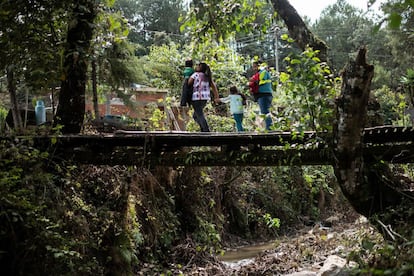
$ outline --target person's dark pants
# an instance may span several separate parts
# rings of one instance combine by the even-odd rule
[[[180,106],[187,106],[188,103],[189,107],[191,105],[192,91],[193,87],[192,85],[188,85],[188,79],[185,79],[183,82],[182,92],[180,102]]]
[[[201,132],[210,132],[208,124],[204,114],[203,110],[207,103],[207,100],[195,100],[197,101],[192,101],[192,104],[194,111],[193,117],[194,119],[199,125],[201,129]]]

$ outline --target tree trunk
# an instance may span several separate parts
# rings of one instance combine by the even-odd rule
[[[407,234],[411,231],[414,218],[414,185],[412,180],[393,171],[391,167],[380,160],[369,163],[364,160],[363,141],[363,130],[366,120],[371,81],[374,73],[374,66],[366,64],[366,48],[361,48],[355,61],[351,61],[344,70],[341,95],[337,101],[337,122],[334,126],[334,171],[341,189],[356,211],[365,216],[379,229],[384,230],[386,238],[396,238],[389,229],[384,229],[385,225],[389,225]],[[327,61],[327,48],[326,44],[314,36],[308,29],[301,18],[287,0],[272,0],[273,5],[278,14],[284,21],[288,28],[290,35],[296,42],[300,48],[304,49],[309,46],[316,50],[320,50],[319,58],[323,61]],[[376,156],[369,156],[368,160],[377,160]]]
[[[22,121],[19,109],[19,107],[16,94],[16,89],[14,77],[14,70],[13,66],[9,66],[7,69],[7,84],[10,97],[10,99],[11,107],[10,107],[12,114],[14,127],[17,132],[20,132],[22,129]]]
[[[96,12],[93,0],[78,0],[74,7],[72,20],[69,24],[67,39],[67,45],[65,50],[64,71],[64,79],[62,80],[61,89],[59,97],[59,103],[56,114],[55,124],[62,124],[62,133],[79,133],[82,127],[85,111],[85,88],[87,77],[87,57],[92,37],[94,20],[96,16]]]
[[[92,64],[92,85],[93,99],[94,115],[95,119],[99,119],[100,117],[99,109],[98,105],[97,86],[97,66],[96,61],[97,60],[93,59]]]
[[[411,180],[396,173],[385,163],[380,160],[369,163],[365,162],[363,151],[363,131],[366,120],[371,81],[374,73],[374,66],[366,64],[366,48],[361,48],[355,61],[350,61],[344,70],[340,97],[337,100],[337,123],[334,127],[334,170],[339,184],[344,194],[358,213],[366,216],[379,230],[385,225],[389,225],[403,233],[406,229],[406,223],[414,220],[412,212],[414,207],[413,192],[413,185]]]
[[[303,50],[308,46],[315,50],[320,50],[319,57],[322,61],[327,61],[327,51],[328,47],[324,42],[315,36],[309,30],[293,6],[292,7],[288,0],[272,0],[273,5],[278,14],[282,19],[285,23],[289,31],[290,36],[291,36],[302,50]]]

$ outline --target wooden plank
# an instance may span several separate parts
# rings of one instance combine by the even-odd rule
[[[113,134],[101,135],[79,135],[20,137],[13,138],[31,140],[34,146],[45,151],[49,150],[55,154],[60,153],[60,157],[74,160],[82,163],[111,164],[135,164],[179,166],[183,165],[204,166],[226,165],[235,166],[249,166],[304,165],[331,164],[332,156],[328,147],[330,141],[325,141],[327,134],[320,135],[313,132],[306,132],[300,137],[296,133],[284,132],[271,132],[261,133],[251,132],[223,133],[213,132],[209,133],[174,131],[119,131]],[[398,127],[381,126],[364,130],[364,157],[366,162],[375,162],[379,160],[396,163],[409,163],[414,162],[413,131]],[[0,137],[0,139],[11,139],[11,137]]]
[[[49,137],[51,136],[31,137],[37,145],[48,145],[53,140],[61,146],[77,146],[94,145],[97,147],[103,147],[147,146],[155,149],[165,147],[173,148],[188,147],[215,146],[229,145],[240,146],[248,145],[273,146],[285,146],[290,143],[296,143],[301,144],[311,142],[317,135],[312,132],[305,133],[302,137],[298,135],[287,132],[261,133],[210,133],[198,132],[162,131],[155,132],[137,131],[122,131],[114,134],[110,134],[102,136],[100,135],[72,135]]]
[[[110,150],[103,148],[98,151],[89,147],[84,147],[73,150],[67,148],[62,150],[62,154],[66,159],[86,164],[109,165],[164,166],[282,166],[323,165],[331,165],[334,157],[330,149],[310,148],[272,149],[249,149],[244,147],[225,150],[216,147],[206,148],[202,151],[189,150],[153,152],[149,151],[143,147],[138,147],[122,148],[114,150]],[[365,162],[369,163],[382,161],[397,164],[414,162],[414,147],[411,143],[410,145],[391,145],[371,146],[365,147],[363,153]]]

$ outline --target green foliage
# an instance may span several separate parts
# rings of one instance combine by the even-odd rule
[[[128,198],[128,206],[127,219],[129,223],[127,224],[128,232],[131,236],[130,238],[131,244],[131,248],[138,248],[144,241],[143,235],[141,232],[141,226],[138,220],[138,215],[136,205],[138,200],[137,199],[135,195],[129,195]]]
[[[12,145],[3,139],[1,143],[0,182],[1,195],[0,206],[0,221],[3,226],[0,232],[0,240],[2,245],[0,259],[3,272],[14,274],[54,274],[67,275],[85,272],[88,269],[97,270],[95,258],[83,263],[78,241],[70,239],[67,234],[64,221],[54,211],[56,202],[59,198],[59,190],[53,183],[53,176],[45,171],[45,165],[48,155],[23,144]]]
[[[0,157],[0,221],[3,226],[0,232],[0,260],[2,271],[9,275],[23,274],[46,275],[102,275],[122,264],[122,268],[118,273],[129,271],[138,261],[137,257],[145,238],[137,209],[139,197],[125,193],[126,182],[124,177],[128,172],[114,171],[109,168],[103,170],[91,166],[82,168],[50,162],[49,156],[32,148],[29,144],[17,144],[10,141],[2,140]]]
[[[271,10],[265,1],[250,0],[236,1],[226,0],[228,1],[214,0],[209,1],[193,1],[189,12],[179,20],[184,23],[181,27],[181,31],[189,32],[196,40],[204,40],[207,38],[213,38],[217,41],[225,40],[236,32],[248,32],[258,28],[264,31],[270,26],[273,15],[263,17],[268,19],[259,26],[255,24],[256,19],[264,14],[268,14]]]
[[[403,86],[404,91],[406,94],[412,106],[414,106],[414,70],[412,69],[407,69],[407,71],[405,75],[404,75],[400,78],[400,82]]]
[[[374,98],[377,100],[381,107],[380,110],[380,114],[384,121],[384,124],[389,125],[398,125],[407,126],[411,125],[411,121],[408,114],[405,113],[408,107],[406,96],[402,93],[393,91],[389,88],[387,86],[383,86],[382,88],[374,90],[372,93]]]
[[[6,117],[8,112],[8,110],[1,106],[0,107],[0,134],[3,134],[5,130],[4,131]]]
[[[318,57],[318,52],[309,48],[299,55],[294,54],[284,59],[288,63],[286,72],[282,72],[280,76],[281,88],[278,92],[282,94],[276,99],[275,104],[279,106],[280,111],[275,124],[275,129],[288,129],[300,132],[311,129],[318,131],[331,130],[334,117],[334,99],[337,94],[336,80],[332,77],[330,69],[325,63],[321,63]]]
[[[388,242],[382,243],[374,243],[363,240],[360,252],[355,252],[351,254],[350,259],[359,262],[359,268],[353,270],[352,275],[405,275],[410,275],[414,270],[414,241],[409,241],[402,244]],[[367,263],[361,261],[360,257],[366,255],[370,255],[369,262]]]
[[[385,22],[391,23],[387,28],[381,28],[380,30],[386,29],[385,42],[385,49],[381,52],[382,56],[386,52],[387,62],[383,66],[391,73],[391,77],[388,82],[388,85],[394,89],[396,89],[401,85],[400,81],[400,76],[405,74],[412,66],[414,59],[412,52],[408,50],[412,48],[414,44],[413,28],[414,24],[413,17],[413,10],[411,1],[388,1],[381,6],[381,8],[384,13],[383,21],[377,24],[380,25]]]
[[[152,116],[148,118],[149,123],[148,128],[150,130],[166,130],[167,125],[166,124],[166,117],[165,112],[160,110],[158,107],[158,105],[154,103],[151,103],[147,105],[148,111],[151,115]]]
[[[15,67],[15,71],[26,75],[26,80],[34,87],[38,88],[50,84],[58,79],[59,73],[59,63],[62,51],[61,41],[64,34],[63,30],[65,27],[67,13],[65,9],[66,4],[56,1],[51,1],[39,3],[31,2],[20,2],[10,3],[6,1],[2,1],[2,15],[0,21],[0,30],[2,34],[0,37],[0,68],[4,69],[8,66],[12,65]],[[24,15],[21,11],[25,11]]]
[[[312,29],[316,35],[326,42],[330,49],[329,56],[329,63],[334,72],[339,72],[346,64],[351,56],[353,56],[362,45],[366,45],[370,51],[370,57],[376,60],[380,57],[384,56],[384,47],[385,35],[383,30],[376,33],[371,32],[375,24],[373,20],[368,17],[366,13],[343,0],[339,0],[322,11],[321,17],[312,25]]]
[[[211,126],[211,131],[224,132],[232,132],[236,131],[235,127],[235,123],[233,119],[230,115],[227,117],[214,114],[209,114],[207,120],[208,121],[210,128]],[[195,125],[195,128],[199,129],[199,125]]]
[[[319,195],[320,191],[322,190],[331,194],[333,194],[333,189],[329,186],[330,180],[331,179],[333,175],[333,171],[331,167],[325,167],[316,166],[312,167],[304,167],[303,170],[303,177],[305,182],[308,186],[310,189],[312,196]]]
[[[320,18],[311,26],[312,31],[329,46],[329,64],[333,72],[339,74],[340,72],[348,62],[350,58],[354,57],[359,48],[364,45],[369,51],[367,56],[370,63],[375,64],[375,75],[372,81],[372,86],[374,89],[387,85],[395,87],[395,76],[399,74],[401,67],[405,67],[404,63],[411,64],[405,60],[410,56],[403,48],[409,47],[405,38],[403,43],[397,31],[390,31],[386,28],[381,28],[377,26],[378,20],[376,16],[355,7],[343,0],[340,0],[324,9],[321,14]],[[395,48],[399,43],[402,47],[398,50]]]
[[[219,90],[219,94],[227,96],[230,87],[234,85],[238,87],[242,91],[247,80],[244,76],[244,66],[250,62],[236,52],[232,46],[232,40],[227,40],[220,43],[216,43],[213,41],[207,41],[203,43],[198,43],[193,46],[199,46],[194,48],[194,54],[193,59],[207,63],[211,68],[213,79],[217,85]]]
[[[414,70],[412,69],[407,69],[406,75],[402,76],[400,80],[400,82],[404,85],[408,87],[410,87],[414,86]]]
[[[118,88],[128,88],[133,83],[141,83],[146,80],[144,73],[138,59],[135,55],[136,46],[127,40],[129,29],[128,23],[124,16],[119,12],[104,9],[98,16],[96,27],[95,38],[93,41],[92,58],[95,59],[98,66],[98,75],[101,86],[110,86],[112,90],[119,94]]]
[[[410,0],[398,0],[396,1],[387,1],[382,7],[382,9],[385,13],[385,20],[390,28],[394,29],[398,29],[405,26],[406,23],[409,22],[414,10],[414,2]]]
[[[198,217],[198,228],[194,234],[195,241],[198,245],[196,250],[199,251],[207,252],[211,254],[215,254],[221,252],[221,236],[217,231],[217,227],[214,223],[207,221],[203,220],[202,218]]]
[[[389,66],[385,67],[378,62],[374,62],[375,69],[375,73],[373,78],[372,81],[371,90],[380,89],[385,86],[389,86],[392,87],[391,83],[393,82],[389,81],[392,79],[393,71],[388,68],[388,67]]]
[[[319,191],[322,190],[326,193],[326,198],[332,198],[333,189],[335,178],[331,167],[318,167],[316,171],[325,177],[319,182],[317,178],[312,176],[312,183],[308,184],[305,179],[312,175],[313,167],[294,167],[293,169],[286,167],[266,168],[254,167],[252,168],[243,168],[243,170],[236,169],[238,177],[233,176],[231,184],[227,184],[231,198],[226,198],[226,210],[231,210],[230,220],[229,224],[233,227],[228,231],[243,231],[241,235],[251,238],[273,237],[281,231],[296,221],[298,217],[306,216],[316,220],[319,218]]]
[[[324,208],[322,200],[321,196],[323,197],[334,196],[335,192],[333,188],[333,184],[334,174],[332,167],[328,166],[315,166],[311,167],[302,167],[302,174],[304,182],[303,184],[307,185],[307,192],[309,190],[308,199],[311,203],[311,207],[309,215],[313,218],[319,218],[321,210],[319,210],[319,206],[320,207]],[[317,205],[322,204],[322,207]]]
[[[267,214],[263,215],[263,219],[264,219],[267,226],[272,229],[276,229],[280,227],[280,219],[276,218],[272,218],[270,214],[266,213]]]
[[[189,49],[180,50],[180,45],[173,43],[168,45],[156,46],[151,46],[149,55],[141,59],[145,73],[148,75],[148,84],[153,87],[164,88],[170,89],[171,93],[169,96],[174,97],[178,100],[181,94],[182,84],[182,72],[185,60],[190,56],[188,50]]]
[[[127,19],[132,28],[127,38],[135,44],[139,45],[136,50],[136,55],[140,57],[149,53],[151,47],[155,45],[159,46],[168,44],[171,42],[178,44],[186,43],[186,37],[180,35],[178,18],[184,11],[185,2],[180,0],[171,0],[167,1],[163,0],[142,0],[138,1],[132,0],[116,0],[115,9],[122,11],[122,13]]]

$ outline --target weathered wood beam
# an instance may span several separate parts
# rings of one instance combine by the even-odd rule
[[[300,144],[313,143],[318,141],[323,142],[326,138],[314,132],[297,133],[285,132],[259,133],[226,133],[178,132],[162,131],[156,132],[134,131],[124,132],[104,135],[75,135],[53,136],[19,137],[22,139],[32,139],[36,146],[45,148],[53,144],[57,144],[63,147],[73,147],[90,146],[105,147],[109,148],[114,147],[142,146],[153,151],[169,151],[179,149],[183,147],[224,146],[242,146],[255,145],[256,147],[271,146],[284,146],[294,144]]]
[[[120,165],[155,166],[252,166],[281,166],[304,165],[328,165],[333,162],[328,150],[322,151],[318,149],[308,149],[296,150],[292,149],[284,150],[242,150],[218,151],[214,149],[210,151],[195,151],[187,152],[183,151],[169,152],[147,152],[143,149],[130,148],[117,150],[110,152],[100,152],[84,150],[79,150],[65,153],[66,158],[82,163],[105,165]]]
[[[146,151],[145,149],[130,148],[128,149],[117,149],[113,151],[84,151],[79,149],[65,155],[72,154],[71,159],[81,163],[116,165],[160,166],[280,166],[323,165],[332,165],[334,161],[332,153],[328,148],[322,149],[317,148],[253,150],[235,149],[227,151],[221,151],[217,149],[207,149],[204,151],[195,151],[155,152]],[[396,164],[403,163],[410,163],[414,162],[414,146],[412,145],[383,146],[371,146],[363,150],[366,163],[382,161]]]
[[[149,148],[161,150],[174,149],[185,147],[220,146],[226,145],[233,146],[246,146],[250,145],[269,146],[284,146],[294,144],[320,143],[331,144],[331,134],[325,133],[316,133],[312,131],[307,131],[303,133],[281,132],[255,133],[244,132],[242,133],[213,133],[191,132],[157,131],[150,132],[144,131],[119,131],[113,134],[99,135],[75,135],[51,136],[18,137],[22,139],[32,139],[36,145],[42,146],[48,146],[53,142],[61,145],[64,147],[71,147],[91,145],[96,145],[108,147],[119,146],[145,146]],[[363,140],[363,144],[383,144],[387,143],[408,142],[414,141],[414,129],[401,127],[387,126],[367,128],[362,130]]]
[[[116,134],[98,135],[75,135],[53,136],[17,137],[19,139],[31,142],[34,147],[51,153],[53,158],[72,160],[80,163],[116,165],[169,166],[249,166],[332,165],[334,161],[332,157],[329,135],[306,132],[302,134],[286,132],[252,133],[208,133],[160,131],[156,132],[134,131],[114,133]],[[414,130],[400,127],[386,127],[366,128],[364,134],[362,148],[364,159],[367,163],[382,161],[394,163],[409,163],[414,162]],[[10,137],[0,137],[0,139],[10,139]]]
[[[215,146],[211,147],[184,147],[165,150],[164,151],[145,146],[108,146],[107,142],[100,144],[86,144],[82,146],[69,147],[56,144],[48,149],[55,154],[52,158],[70,160],[84,164],[109,165],[165,166],[279,166],[322,165],[332,165],[334,161],[331,149],[322,143],[305,146],[301,145],[294,148],[274,147],[257,147],[253,145],[248,147],[230,146],[224,145],[220,147]],[[364,158],[366,163],[382,161],[393,163],[409,163],[414,162],[414,143],[407,143],[409,144],[367,145],[364,149]]]

